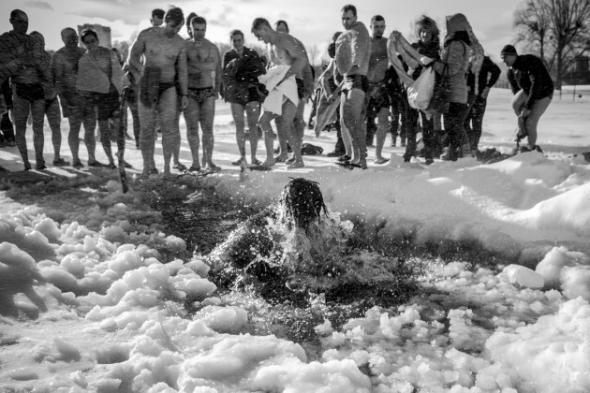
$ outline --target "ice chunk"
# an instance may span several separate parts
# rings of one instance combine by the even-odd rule
[[[36,371],[32,368],[20,368],[9,372],[9,377],[14,380],[20,381],[24,381],[33,380],[39,379],[39,376]]]
[[[563,267],[561,275],[561,286],[564,294],[567,298],[572,299],[579,297],[581,297],[590,302],[590,266],[573,266],[571,267]]]
[[[79,350],[73,345],[60,338],[57,337],[53,339],[58,351],[61,355],[61,360],[68,361],[80,361],[81,357]]]
[[[508,266],[503,269],[502,274],[505,275],[509,282],[513,284],[517,284],[523,287],[537,289],[543,288],[544,284],[544,280],[542,276],[530,269],[523,266],[513,264]]]
[[[235,306],[222,307],[218,306],[208,306],[199,311],[198,316],[204,321],[207,326],[215,331],[223,333],[232,333],[234,334],[239,332],[246,326],[248,321],[247,312],[242,308]]]

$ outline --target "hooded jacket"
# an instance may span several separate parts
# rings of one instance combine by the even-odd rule
[[[470,42],[469,35],[470,26],[466,18],[463,14],[455,14],[446,17],[447,32],[441,54],[441,60],[433,63],[434,70],[448,80],[449,84],[449,102],[460,103],[467,104],[468,90],[466,79],[466,75],[468,70],[470,50],[469,46]]]

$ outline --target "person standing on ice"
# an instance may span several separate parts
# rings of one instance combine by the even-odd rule
[[[271,120],[277,118],[277,132],[283,132],[293,151],[293,157],[287,161],[289,169],[300,168],[304,166],[301,151],[303,136],[298,133],[293,124],[298,112],[300,102],[304,97],[304,91],[305,69],[310,67],[305,47],[299,40],[287,33],[280,33],[274,30],[265,18],[256,18],[253,22],[251,32],[260,40],[268,45],[270,61],[279,68],[269,70],[266,76],[268,76],[267,89],[270,82],[273,86],[263,105],[264,111],[259,121],[264,134],[267,157],[262,165],[268,167],[274,166],[276,162],[273,153],[273,145]],[[279,107],[270,109],[268,104],[271,104],[273,91],[287,98]]]
[[[152,170],[157,171],[154,165],[155,131],[157,117],[161,118],[162,132],[162,143],[164,154],[164,176],[170,176],[170,161],[175,147],[179,142],[180,136],[175,125],[179,105],[178,94],[180,95],[180,107],[184,108],[187,104],[187,76],[186,43],[178,34],[184,23],[184,16],[181,8],[170,8],[164,18],[166,27],[160,28],[149,28],[141,31],[131,49],[128,61],[135,80],[139,82],[140,100],[139,104],[140,124],[140,143],[143,160],[143,177],[148,177]],[[141,60],[145,55],[145,67]],[[176,86],[178,82],[178,93]]]
[[[10,77],[13,93],[13,112],[16,143],[26,170],[30,170],[32,166],[29,162],[25,135],[27,126],[27,121],[30,112],[33,120],[33,136],[36,159],[36,169],[41,170],[46,168],[43,156],[43,148],[44,144],[43,127],[45,112],[45,102],[46,94],[51,95],[46,98],[55,98],[49,63],[41,42],[27,33],[29,22],[27,14],[23,10],[16,9],[11,12],[9,20],[13,27],[12,31],[0,35],[0,85]]]
[[[471,42],[469,34],[471,27],[466,17],[459,13],[446,17],[447,32],[439,61],[426,56],[422,57],[419,61],[425,66],[432,66],[435,72],[443,78],[447,79],[449,90],[448,94],[449,110],[443,115],[447,138],[441,159],[447,161],[455,161],[459,158],[462,139],[464,134],[463,123],[469,109],[467,102],[468,90],[466,80],[466,74],[469,66],[470,46]]]
[[[79,69],[75,87],[91,107],[95,110],[101,137],[101,143],[109,161],[108,167],[115,170],[116,166],[111,147],[109,119],[116,118],[115,124],[113,128],[118,130],[118,116],[120,108],[120,97],[127,82],[118,59],[113,51],[99,45],[99,38],[94,30],[85,30],[81,35],[82,42],[86,45],[88,52],[82,56],[79,62]],[[90,166],[101,166],[98,162],[89,163]]]
[[[367,77],[369,84],[369,95],[367,113],[367,131],[366,142],[369,147],[373,144],[373,138],[376,130],[376,140],[375,163],[382,164],[390,161],[382,156],[382,151],[387,132],[390,127],[389,114],[390,116],[390,103],[386,83],[388,63],[387,38],[383,37],[385,29],[385,19],[380,15],[375,15],[371,20],[371,25],[372,35],[370,56]],[[375,126],[375,119],[377,119],[377,126]]]
[[[338,37],[336,44],[336,63],[338,72],[344,76],[341,97],[341,123],[343,137],[347,151],[347,155],[351,157],[350,164],[367,170],[366,155],[366,112],[365,97],[369,87],[367,76],[371,51],[371,38],[365,25],[357,19],[357,11],[355,6],[348,4],[341,9],[341,22],[346,31]]]
[[[258,76],[266,72],[264,63],[256,51],[244,46],[244,36],[241,30],[233,30],[230,34],[232,49],[223,55],[223,96],[226,102],[230,102],[232,115],[236,128],[236,137],[240,158],[231,164],[238,166],[246,163],[246,151],[245,118],[247,118],[252,165],[256,166],[262,164],[256,157],[258,141],[258,119],[260,115],[260,103],[264,98],[260,95]]]
[[[203,167],[207,166],[210,171],[215,172],[222,169],[212,162],[214,143],[213,126],[215,110],[215,102],[219,96],[221,81],[221,59],[217,46],[205,38],[207,27],[205,18],[198,16],[190,21],[193,34],[193,40],[187,42],[188,99],[187,105],[184,115],[187,125],[187,139],[191,151],[193,163],[189,170],[194,171],[200,170],[199,161],[199,124],[202,130],[203,157],[202,162]]]
[[[470,89],[470,93],[475,95],[473,102],[464,124],[464,128],[469,138],[470,149],[474,155],[478,152],[478,146],[482,133],[482,129],[483,119],[487,104],[487,99],[490,89],[497,81],[501,73],[500,68],[487,56],[485,56],[480,70],[477,76],[478,80],[477,87],[477,91],[475,91],[475,82],[476,74],[470,70],[467,79],[467,83]]]
[[[67,117],[69,124],[68,142],[72,155],[72,167],[81,169],[83,165],[79,157],[79,134],[82,124],[84,125],[84,141],[88,154],[88,161],[91,165],[96,163],[95,153],[96,141],[94,134],[96,119],[93,109],[76,89],[76,83],[78,72],[78,62],[87,51],[78,46],[79,38],[75,29],[68,27],[61,30],[61,36],[64,46],[55,53],[52,60],[52,69],[55,79],[56,89],[60,99],[63,117]]]
[[[515,95],[512,101],[512,106],[515,113],[518,117],[518,123],[519,127],[518,136],[518,141],[526,136],[528,139],[528,148],[523,148],[523,150],[541,150],[536,144],[537,140],[537,128],[540,118],[546,110],[552,100],[554,91],[554,84],[549,73],[540,58],[529,54],[519,56],[514,46],[510,45],[506,45],[501,52],[501,59],[509,68],[507,76],[512,90]]]

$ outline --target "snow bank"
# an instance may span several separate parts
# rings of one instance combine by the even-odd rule
[[[270,172],[251,172],[243,183],[233,179],[212,178],[207,180],[239,200],[262,205],[275,201],[290,177],[301,176],[319,183],[326,202],[331,210],[341,212],[343,218],[358,221],[384,243],[399,247],[408,246],[434,253],[448,259],[467,254],[476,258],[502,259],[534,268],[547,252],[558,242],[567,243],[571,251],[580,251],[590,255],[590,246],[587,241],[590,229],[590,171],[585,162],[562,156],[549,159],[539,153],[532,152],[518,155],[494,164],[482,164],[474,159],[467,158],[454,162],[436,163],[427,167],[414,163],[400,163],[399,156],[393,155],[388,165],[371,167],[368,171],[351,171],[329,166],[314,171],[303,169],[295,173],[277,170]]]

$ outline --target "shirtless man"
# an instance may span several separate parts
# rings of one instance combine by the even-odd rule
[[[352,148],[349,154],[351,158],[350,164],[365,169],[367,168],[366,159],[366,123],[364,117],[364,106],[365,95],[368,89],[368,81],[366,76],[368,72],[369,60],[371,52],[371,41],[368,31],[363,23],[358,21],[356,7],[352,5],[345,5],[341,11],[341,20],[346,32],[340,35],[336,43],[336,62],[339,73],[345,77],[341,97],[341,123],[343,131],[343,138],[349,140]]]
[[[162,143],[164,155],[164,176],[170,176],[170,162],[174,148],[180,137],[174,123],[178,110],[178,102],[176,84],[177,79],[181,97],[180,104],[182,108],[186,107],[187,101],[187,79],[186,46],[185,42],[178,34],[184,23],[184,16],[180,8],[170,8],[164,18],[165,28],[153,27],[141,31],[131,49],[129,57],[130,70],[139,84],[137,88],[140,92],[139,112],[141,121],[140,142],[144,166],[142,176],[147,177],[151,172],[154,161],[154,144],[156,117],[160,116],[162,127]],[[140,61],[143,54],[145,58],[145,65]]]
[[[152,14],[150,20],[151,25],[154,27],[160,27],[163,25],[164,21],[165,11],[161,9],[155,8],[157,9],[152,10]]]
[[[220,167],[214,164],[212,160],[214,144],[213,127],[215,108],[215,102],[218,97],[221,83],[221,58],[217,46],[205,38],[207,27],[205,18],[196,15],[191,21],[193,39],[187,42],[188,86],[188,103],[184,115],[187,126],[187,138],[191,151],[193,163],[189,169],[191,171],[197,171],[201,169],[199,163],[199,124],[202,128],[203,166],[207,166],[210,171],[219,171]]]
[[[52,143],[54,151],[54,156],[53,165],[58,166],[65,166],[70,164],[69,162],[60,157],[60,153],[62,140],[61,131],[61,116],[60,105],[55,87],[55,74],[51,71],[49,72],[50,80],[43,85],[45,96],[45,113],[52,135]],[[34,31],[29,35],[39,41],[44,49],[45,47],[45,40],[42,34],[36,31]],[[43,67],[51,70],[52,66],[52,55],[45,51],[46,56]]]
[[[27,120],[30,113],[33,120],[33,139],[36,158],[36,169],[41,170],[46,168],[43,156],[44,141],[43,126],[45,114],[45,98],[51,99],[55,98],[55,91],[53,87],[53,81],[50,71],[50,61],[47,54],[43,49],[43,42],[37,38],[27,35],[28,25],[28,16],[20,10],[14,10],[11,14],[10,21],[14,28],[12,32],[2,36],[0,40],[9,39],[16,49],[12,55],[17,58],[17,66],[11,77],[13,92],[13,112],[17,146],[24,164],[24,170],[31,170],[31,165],[28,159],[27,145],[25,136],[27,125]],[[30,60],[20,61],[24,58],[29,58]]]
[[[304,77],[304,69],[310,67],[306,51],[303,44],[297,39],[287,33],[280,33],[272,29],[268,21],[262,18],[258,18],[253,21],[252,33],[260,40],[268,45],[270,61],[276,65],[285,65],[290,66],[284,77],[283,81],[291,76],[295,76],[300,100],[296,104],[289,100],[285,100],[282,106],[282,113],[279,117],[273,113],[266,111],[261,115],[260,124],[265,136],[265,144],[267,152],[267,158],[263,165],[269,167],[274,165],[272,131],[270,124],[271,119],[277,118],[277,131],[285,134],[293,150],[293,158],[287,161],[290,169],[303,167],[304,163],[301,154],[301,147],[303,136],[296,132],[293,122],[297,114],[298,106],[301,102],[303,97]]]
[[[382,152],[387,132],[390,128],[389,113],[389,101],[385,82],[388,65],[387,38],[383,37],[385,26],[385,19],[380,15],[375,15],[371,20],[372,39],[370,56],[367,77],[369,84],[369,98],[367,122],[374,127],[374,121],[376,117],[378,122],[377,129],[376,142],[375,163],[380,164],[386,163],[389,160],[382,157]],[[373,134],[366,136],[367,144],[372,141]]]

